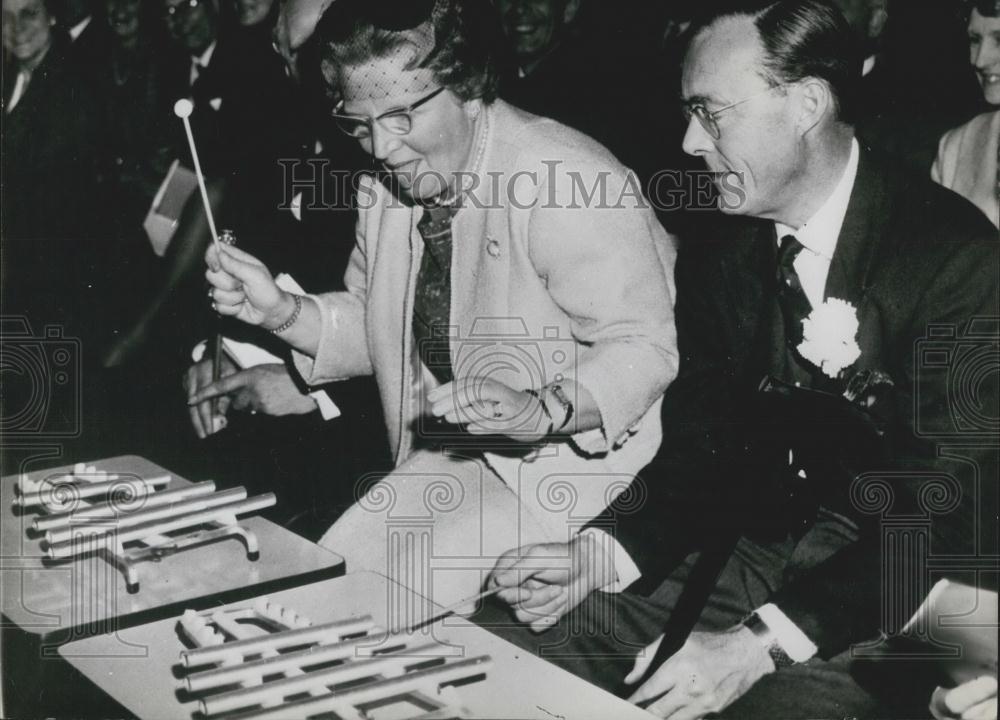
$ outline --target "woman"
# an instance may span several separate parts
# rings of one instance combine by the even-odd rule
[[[1000,151],[1000,109],[979,115],[967,123],[946,133],[941,139],[937,158],[932,169],[932,178],[937,182],[961,194],[979,207],[999,229],[1000,227],[1000,177],[998,169],[998,155]],[[974,0],[969,18],[970,59],[982,87],[986,102],[994,106],[1000,106],[1000,0]]]
[[[377,4],[338,0],[324,19],[324,73],[340,98],[334,119],[390,172],[384,184],[366,175],[358,191],[357,245],[345,276],[346,292],[301,297],[279,289],[262,263],[233,247],[207,253],[213,300],[219,312],[271,330],[295,348],[297,365],[309,385],[374,372],[378,384],[397,470],[374,484],[320,542],[346,557],[350,568],[383,572],[443,603],[474,593],[502,551],[532,540],[564,538],[603,509],[653,456],[660,441],[659,397],[677,372],[673,317],[673,246],[623,169],[606,150],[579,133],[496,100],[496,76],[489,51],[492,26],[481,16],[485,2],[450,0]]]

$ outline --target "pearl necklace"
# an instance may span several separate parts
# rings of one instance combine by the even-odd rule
[[[482,123],[477,146],[472,167],[471,175],[474,177],[480,173],[486,150],[488,143],[490,127],[490,117],[489,108],[484,106],[482,112]],[[456,190],[448,199],[440,201],[439,205],[443,207],[451,206],[458,202],[461,197],[465,192],[464,188]],[[464,179],[465,175],[462,175],[460,179]]]

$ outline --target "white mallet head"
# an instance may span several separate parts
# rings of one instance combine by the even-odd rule
[[[173,109],[176,116],[182,119],[187,118],[193,113],[193,104],[191,100],[186,98],[183,98],[176,101]]]

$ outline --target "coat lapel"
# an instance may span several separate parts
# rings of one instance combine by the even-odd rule
[[[784,327],[773,284],[776,259],[776,242],[773,224],[765,221],[755,221],[746,231],[739,248],[725,258],[722,268],[733,314],[749,345],[746,367],[747,383],[757,383],[766,375],[782,376],[785,370]]]
[[[824,293],[824,300],[836,298],[850,302],[856,309],[859,326],[856,338],[861,354],[857,361],[844,371],[847,378],[864,369],[879,369],[881,349],[880,323],[877,309],[869,299],[869,290],[879,251],[888,235],[888,223],[891,215],[884,180],[878,173],[869,153],[862,149],[857,175],[829,271]],[[828,391],[841,394],[847,379],[832,379],[821,375],[819,386]]]
[[[873,261],[880,239],[884,237],[888,214],[884,209],[886,195],[867,152],[862,151],[856,179],[832,260],[824,292],[824,299],[839,298],[859,307],[867,290]]]
[[[412,401],[412,317],[415,280],[423,249],[416,227],[421,211],[392,197],[391,191],[381,187],[379,191],[380,203],[390,205],[370,211],[378,214],[377,243],[368,242],[368,304],[366,308],[366,320],[376,331],[370,332],[369,337],[375,337],[373,350],[378,375],[399,383],[398,397],[382,393],[384,397],[398,398],[398,403],[390,401],[385,410],[391,448],[398,464],[410,452],[410,436],[408,424],[413,416]]]

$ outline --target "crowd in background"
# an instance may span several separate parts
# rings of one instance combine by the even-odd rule
[[[369,159],[325,117],[336,101],[326,93],[317,53],[309,44],[285,48],[300,57],[282,58],[275,44],[278,1],[261,0],[3,0],[3,161],[2,262],[4,332],[9,343],[11,317],[26,317],[31,332],[15,342],[43,337],[46,326],[58,326],[65,338],[78,339],[79,375],[70,380],[77,400],[59,400],[46,411],[68,462],[127,452],[141,454],[190,477],[211,477],[285,492],[279,518],[309,535],[326,526],[352,500],[357,479],[389,467],[377,397],[369,380],[352,381],[336,391],[344,416],[324,423],[316,413],[274,419],[231,411],[227,431],[200,440],[192,429],[179,380],[191,365],[191,347],[220,329],[205,297],[202,256],[208,234],[197,197],[183,210],[165,256],[154,255],[142,223],[173,160],[192,166],[187,140],[172,105],[182,96],[194,99],[192,126],[220,226],[234,229],[237,243],[313,292],[337,289],[354,240],[350,197],[307,187],[323,173],[370,169]],[[500,96],[534,113],[552,117],[597,138],[645,181],[663,169],[691,170],[698,162],[680,152],[685,123],[678,100],[682,35],[699,2],[633,0],[496,0],[507,46]],[[867,58],[857,126],[864,140],[929,175],[941,135],[987,109],[969,61],[965,6],[959,1],[841,0]],[[710,214],[701,209],[662,209],[660,221],[684,242]],[[6,404],[15,408],[39,388],[6,383]],[[335,468],[343,483],[318,476],[316,467]],[[27,456],[5,453],[5,475]]]

